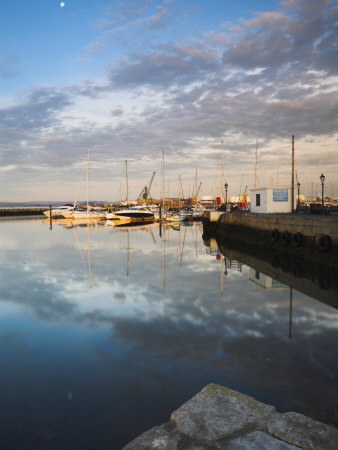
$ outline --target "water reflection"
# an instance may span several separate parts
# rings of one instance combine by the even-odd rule
[[[215,238],[209,238],[203,241],[207,248],[207,253],[214,255],[218,258],[225,257],[224,261],[227,261],[224,272],[226,275],[232,264],[238,265],[245,264],[255,269],[255,271],[271,278],[275,284],[280,283],[293,287],[306,294],[332,306],[337,309],[338,307],[338,281],[334,269],[305,261],[295,257],[291,257],[270,248],[251,248],[246,246],[245,242],[238,242],[234,243],[229,236],[221,242],[217,242]]]
[[[336,380],[338,372],[335,343],[338,336],[338,315],[336,310],[294,289],[267,289],[249,279],[257,275],[262,282],[262,274],[276,280],[280,279],[262,270],[264,261],[250,268],[234,249],[206,250],[200,224],[161,227],[155,224],[144,227],[120,228],[97,224],[93,226],[72,226],[73,232],[54,222],[51,231],[47,223],[24,221],[0,222],[1,279],[0,300],[1,411],[0,431],[7,448],[80,448],[119,448],[144,430],[169,419],[170,412],[210,382],[220,383],[277,406],[279,410],[296,410],[321,420],[336,424],[335,408],[337,404]],[[292,296],[292,339],[289,339],[290,292]],[[274,284],[266,278],[266,286]],[[92,283],[90,288],[89,267]]]

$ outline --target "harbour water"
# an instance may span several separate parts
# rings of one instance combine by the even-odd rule
[[[257,271],[236,261],[229,261],[203,244],[201,223],[160,227],[154,224],[137,227],[115,228],[104,223],[87,226],[62,221],[53,223],[40,219],[0,220],[0,359],[0,432],[3,449],[119,449],[143,431],[169,420],[170,413],[209,383],[221,384],[276,406],[278,411],[296,411],[338,427],[337,356],[338,328],[338,310],[317,299],[312,298],[275,280],[257,276]],[[292,321],[290,321],[290,294],[292,290]]]

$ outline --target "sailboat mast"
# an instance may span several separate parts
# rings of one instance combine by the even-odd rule
[[[257,167],[257,158],[258,144],[258,140],[256,140],[256,146],[255,159],[254,176],[254,180],[255,190],[257,187],[257,177],[256,173]]]
[[[89,169],[90,153],[90,149],[88,146],[88,153],[87,170],[87,182],[86,189],[87,207],[87,213],[89,209]]]
[[[179,212],[181,208],[181,191],[180,187],[181,183],[181,177],[179,174],[178,180],[179,184],[178,182],[179,186],[179,203],[178,201],[179,208]]]
[[[196,188],[195,195],[195,205],[197,202],[198,189],[197,184],[197,169],[196,167],[195,182],[195,190]]]
[[[223,139],[221,142],[221,171],[220,188],[220,195],[222,198],[223,194],[223,188],[224,172],[223,168],[224,152],[224,148]],[[197,184],[197,180],[196,178],[196,182]],[[196,188],[197,190],[197,187]]]
[[[162,155],[162,206],[164,209],[164,150],[163,148]]]
[[[128,193],[129,195],[128,190],[128,164],[126,159],[125,163],[126,167],[125,171],[126,169],[126,200],[127,206],[129,201],[128,197]]]

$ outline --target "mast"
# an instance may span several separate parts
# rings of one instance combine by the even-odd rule
[[[292,135],[292,171],[291,188],[291,203],[292,213],[296,212],[295,211],[294,204],[294,188],[295,190],[294,181],[295,181],[294,178],[294,135]]]
[[[197,182],[197,169],[196,167],[195,182],[195,187],[196,189],[195,193],[196,191],[195,198],[195,206],[197,202],[198,189]]]
[[[89,167],[90,153],[90,149],[88,146],[88,153],[87,170],[87,178],[86,189],[87,205],[87,213],[89,209],[89,202],[88,204],[89,194]]]
[[[180,174],[178,178],[179,184],[178,182],[179,186],[179,203],[178,201],[179,208],[179,212],[181,208],[180,202],[181,204],[181,191],[180,186],[181,178]]]
[[[220,188],[220,195],[222,198],[223,194],[223,181],[224,177],[223,164],[224,154],[224,150],[223,139],[221,142],[221,171]],[[196,183],[197,181],[197,174],[196,176]]]
[[[257,177],[256,173],[257,169],[257,161],[258,145],[258,140],[256,140],[256,146],[255,159],[254,176],[254,184],[256,190],[257,187]]]
[[[162,151],[162,206],[164,209],[164,148]]]
[[[125,163],[126,177],[126,201],[128,207],[128,200],[129,202],[128,195],[128,164],[126,159]]]

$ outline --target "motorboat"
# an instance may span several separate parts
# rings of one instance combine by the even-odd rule
[[[89,219],[95,220],[106,219],[106,211],[104,210],[99,210],[91,208],[87,208],[86,210],[81,210],[73,211],[72,218],[76,220]]]
[[[153,212],[150,211],[146,208],[142,206],[133,206],[128,209],[122,209],[115,212],[107,213],[105,218],[108,220],[112,220],[118,222],[151,222],[155,220],[155,216]]]
[[[185,209],[181,210],[181,215],[184,216],[185,220],[193,220],[193,210],[191,209]]]
[[[186,219],[185,215],[181,214],[181,212],[180,211],[176,211],[170,214],[170,215],[166,217],[166,220],[173,222],[181,222],[186,220]]]
[[[49,218],[52,216],[52,218],[62,218],[71,217],[72,213],[76,209],[76,205],[72,204],[65,204],[65,205],[55,208],[44,211],[43,214]]]

